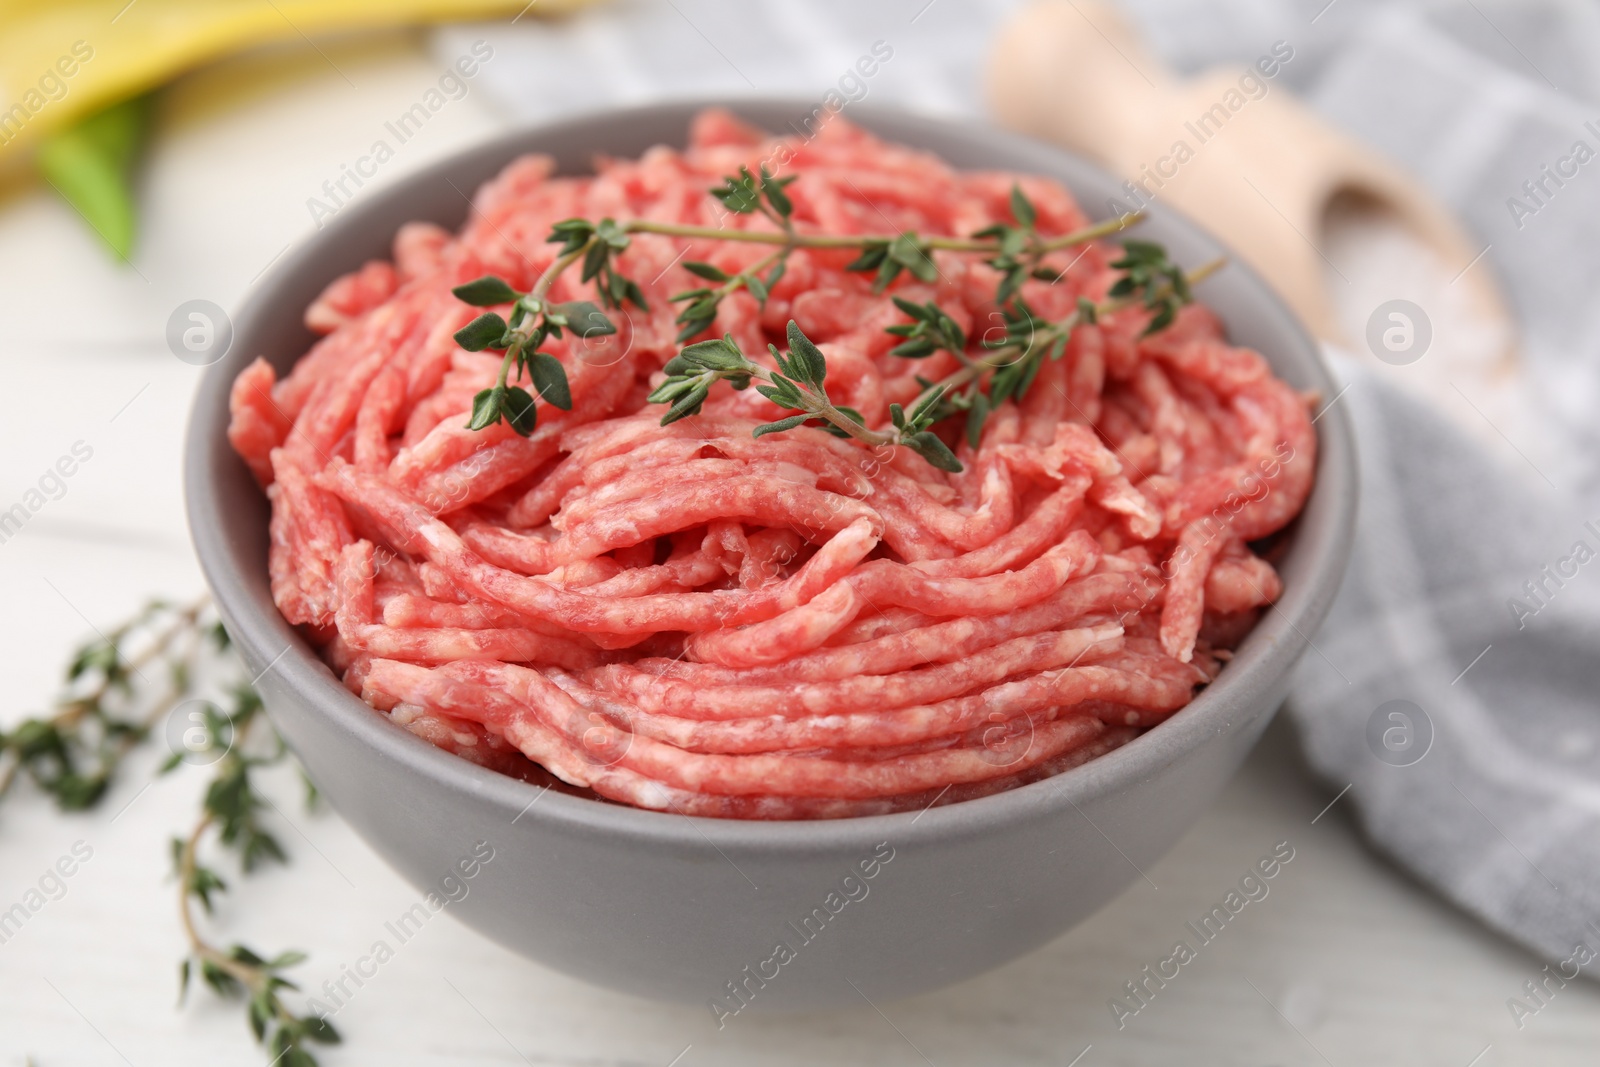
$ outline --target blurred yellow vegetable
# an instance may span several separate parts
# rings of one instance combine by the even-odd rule
[[[39,172],[74,207],[120,260],[131,256],[136,217],[132,180],[147,125],[147,94],[190,68],[242,49],[281,40],[311,40],[313,35],[423,22],[511,16],[563,14],[591,0],[0,0],[0,169],[17,164],[36,149]]]

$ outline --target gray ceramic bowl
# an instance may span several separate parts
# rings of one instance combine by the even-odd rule
[[[266,572],[268,504],[225,440],[229,383],[258,354],[285,371],[314,339],[301,324],[302,311],[330,279],[388,251],[396,227],[417,218],[457,227],[467,215],[467,194],[521,152],[549,152],[567,173],[582,172],[596,153],[631,156],[656,143],[681,143],[699,102],[612,111],[509,134],[364,197],[277,266],[245,302],[229,355],[207,373],[192,414],[186,457],[187,506],[196,548],[221,612],[280,730],[334,806],[417,889],[461,898],[446,909],[496,941],[551,967],[597,984],[653,998],[705,1003],[738,985],[752,1011],[809,1009],[910,995],[963,980],[1043,945],[1108,902],[1182,835],[1237,768],[1285,696],[1290,671],[1331,603],[1351,545],[1356,479],[1350,428],[1337,406],[1320,419],[1319,480],[1281,561],[1285,591],[1216,682],[1172,719],[1109,755],[1050,779],[995,796],[907,814],[818,822],[748,823],[662,814],[551,792],[485,770],[438,750],[376,714],[343,687],[273,607]],[[1077,157],[984,126],[851,106],[848,117],[883,136],[933,151],[960,168],[1002,168],[1053,176],[1099,215],[1119,183]],[[1236,264],[1204,285],[1203,298],[1222,315],[1235,342],[1257,348],[1294,387],[1334,392],[1310,339],[1258,276]],[[1184,218],[1158,207],[1139,234],[1166,243],[1176,260],[1193,266],[1224,252],[1222,245]],[[733,110],[770,130],[787,130],[812,112],[807,102],[733,102]]]

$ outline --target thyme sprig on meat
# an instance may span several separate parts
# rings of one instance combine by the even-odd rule
[[[941,439],[929,431],[939,398],[937,393],[904,411],[899,404],[891,405],[891,427],[877,432],[867,427],[859,411],[833,404],[825,392],[826,360],[820,350],[807,338],[792,319],[787,325],[788,354],[769,344],[769,352],[777,369],[770,370],[746,356],[730,336],[690,345],[664,367],[668,378],[650,394],[649,402],[671,404],[661,423],[665,425],[699,412],[713,384],[724,380],[741,390],[758,381],[757,391],[777,405],[799,413],[758,427],[752,433],[757,436],[789,430],[819,418],[829,430],[871,446],[902,445],[911,448],[938,469],[960,471],[961,464]]]
[[[1075,327],[1136,304],[1172,311],[1192,299],[1189,288],[1221,267],[1220,259],[1187,274],[1176,270],[1176,279],[1147,256],[1151,279],[1097,304],[1084,299],[1072,313],[1058,320],[1042,320],[1020,297],[1005,311],[1005,337],[983,344],[984,351],[974,356],[966,352],[966,336],[936,304],[917,305],[896,298],[896,303],[915,323],[896,334],[916,343],[910,358],[924,357],[941,347],[953,352],[963,366],[938,382],[924,381],[925,388],[909,406],[890,405],[890,425],[877,431],[867,426],[859,411],[831,403],[824,388],[827,369],[824,355],[791,319],[787,326],[788,356],[768,345],[777,370],[772,372],[741,351],[730,336],[688,346],[664,368],[667,377],[649,396],[649,402],[671,404],[662,425],[699,412],[715,381],[724,380],[741,390],[758,380],[757,391],[779,406],[798,413],[755,428],[755,436],[789,430],[819,419],[827,430],[871,446],[904,445],[936,467],[954,473],[963,467],[932,426],[965,412],[965,436],[975,448],[988,414],[1002,402],[1022,400],[1045,360],[1061,357]]]
[[[1138,303],[1151,313],[1145,333],[1165,329],[1192,298],[1191,286],[1218,266],[1214,263],[1188,275],[1154,242],[1129,240],[1112,267],[1122,272],[1101,304],[1081,298],[1075,311],[1057,320],[1043,320],[1021,295],[1028,280],[1057,283],[1068,273],[1047,263],[1050,254],[1108,236],[1143,220],[1143,213],[1132,213],[1050,238],[1038,232],[1038,210],[1017,184],[1009,194],[1010,223],[996,223],[968,237],[815,234],[798,232],[787,186],[796,179],[742,168],[709,192],[732,214],[764,216],[773,230],[698,227],[650,220],[563,220],[549,237],[563,248],[529,293],[519,292],[499,277],[487,276],[453,290],[460,299],[477,306],[511,305],[510,322],[492,311],[479,317],[455,335],[463,348],[505,350],[497,383],[477,394],[468,427],[479,430],[503,420],[524,437],[537,425],[533,396],[515,384],[526,370],[542,399],[570,411],[571,393],[560,360],[537,349],[547,337],[560,337],[564,328],[584,336],[611,334],[617,329],[601,308],[588,301],[549,303],[548,290],[567,268],[582,259],[581,281],[594,280],[602,303],[616,309],[628,300],[644,308],[643,292],[617,270],[617,259],[635,233],[776,245],[774,251],[733,274],[707,261],[687,260],[683,268],[710,284],[675,294],[680,345],[712,327],[724,299],[743,289],[763,308],[796,248],[855,250],[859,254],[845,269],[872,274],[874,291],[883,291],[906,273],[927,285],[938,281],[935,251],[978,253],[999,275],[994,301],[1003,319],[1002,337],[974,344],[954,318],[934,301],[917,303],[895,295],[894,302],[910,321],[886,327],[897,339],[891,354],[917,360],[944,350],[960,365],[956,372],[926,386],[910,406],[890,405],[888,426],[869,428],[860,413],[831,402],[825,392],[826,359],[793,321],[788,323],[788,353],[769,345],[774,370],[741,351],[729,336],[690,344],[665,366],[667,377],[650,395],[650,402],[669,404],[662,425],[699,412],[716,380],[726,380],[740,390],[758,381],[757,391],[794,415],[757,427],[757,437],[818,421],[832,432],[875,446],[908,446],[940,470],[959,471],[962,466],[932,426],[964,412],[966,437],[975,447],[989,412],[1009,400],[1023,400],[1044,361],[1061,359],[1074,328]]]

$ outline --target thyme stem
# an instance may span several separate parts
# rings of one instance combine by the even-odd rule
[[[646,219],[635,219],[620,224],[625,231],[660,234],[670,236],[780,245],[791,248],[858,249],[895,240],[897,235],[839,235],[799,233],[792,230],[778,231],[733,230],[678,224]],[[1029,251],[1041,253],[1061,250],[1114,234],[1143,220],[1145,212],[1130,212],[1051,239],[1040,240]],[[996,240],[937,236],[920,238],[928,248],[962,252],[997,252],[1000,246]]]

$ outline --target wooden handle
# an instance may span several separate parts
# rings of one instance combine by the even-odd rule
[[[1345,343],[1325,280],[1322,232],[1330,207],[1341,196],[1353,196],[1390,215],[1434,251],[1446,268],[1466,267],[1479,253],[1452,217],[1414,181],[1368,149],[1333,130],[1272,81],[1293,58],[1293,48],[1281,42],[1259,68],[1216,69],[1190,81],[1179,81],[1156,60],[1110,5],[1092,0],[1040,0],[1021,11],[1002,29],[990,60],[989,87],[993,111],[1004,125],[1063,144],[1135,183],[1121,202],[1130,209],[1151,201],[1172,205],[1207,226],[1268,280],[1319,337]],[[1505,302],[1487,269],[1462,276],[1484,318],[1510,334]],[[1093,214],[1106,213],[1103,205],[1087,205]]]

